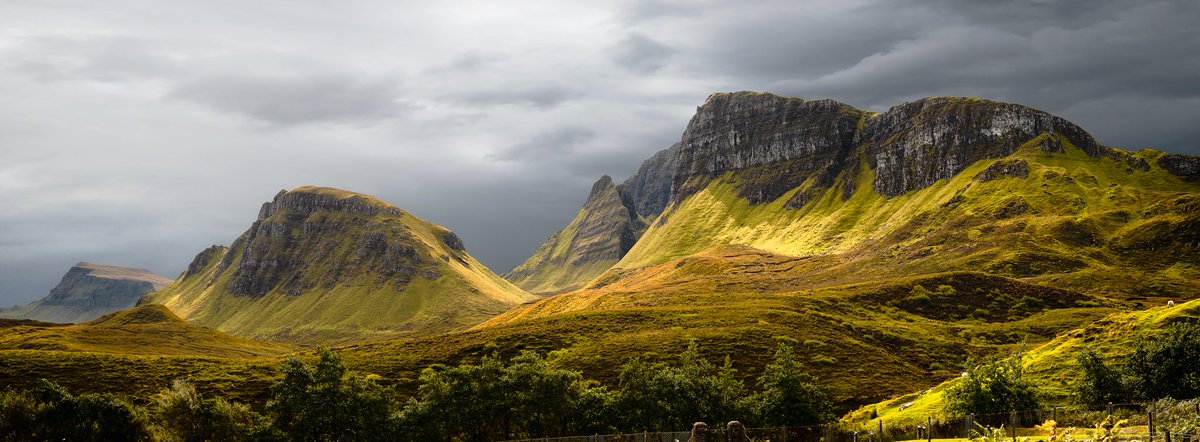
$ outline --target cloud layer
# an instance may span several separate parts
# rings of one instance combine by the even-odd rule
[[[1076,121],[1106,144],[1200,154],[1200,4],[1189,1],[1061,1],[960,2],[947,0],[877,1],[626,1],[406,2],[359,0],[345,2],[194,0],[150,2],[6,2],[0,9],[0,156],[0,306],[28,302],[45,294],[71,263],[84,260],[142,267],[173,277],[206,245],[230,242],[250,224],[259,204],[281,189],[316,183],[370,193],[459,232],[472,252],[500,273],[514,266],[573,216],[592,182],[603,173],[620,178],[634,171],[641,160],[676,140],[697,104],[714,91],[759,90],[812,98],[831,98],[874,111],[927,95],[970,95],[1029,104]]]

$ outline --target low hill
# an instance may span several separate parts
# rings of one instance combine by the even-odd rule
[[[26,306],[0,311],[0,317],[31,319],[49,322],[66,323],[86,322],[106,314],[134,306],[145,293],[165,287],[171,280],[146,270],[84,262],[80,262],[68,270],[59,283],[47,296]]]
[[[244,337],[303,343],[327,343],[349,340],[439,333],[469,327],[533,297],[504,280],[471,256],[457,235],[445,228],[416,217],[374,197],[337,189],[308,186],[281,192],[270,202],[264,203],[254,224],[228,248],[215,246],[200,253],[175,283],[146,297],[145,302],[163,304],[187,320]]]
[[[107,315],[87,323],[72,325],[37,323],[0,323],[0,350],[43,350],[103,353],[131,355],[184,355],[229,358],[244,358],[281,355],[293,350],[290,346],[241,338],[208,328],[190,324],[160,305],[143,305]]]

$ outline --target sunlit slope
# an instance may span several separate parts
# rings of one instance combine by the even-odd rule
[[[1006,278],[973,273],[953,273],[894,279],[888,281],[827,286],[807,279],[804,260],[736,247],[655,266],[628,278],[648,282],[670,273],[673,284],[630,288],[619,284],[560,295],[518,307],[470,330],[439,337],[382,342],[346,348],[347,356],[376,374],[399,373],[419,368],[421,364],[450,363],[488,353],[511,355],[520,350],[555,351],[563,364],[583,370],[587,375],[614,384],[624,362],[630,357],[648,355],[653,359],[669,359],[694,339],[715,362],[728,357],[748,380],[773,356],[777,339],[793,339],[807,369],[820,376],[841,406],[850,407],[933,385],[956,374],[964,354],[986,354],[1018,347],[1023,342],[1042,342],[1063,331],[1113,312],[1112,302],[1079,293],[1033,285]],[[910,295],[916,285],[935,292],[923,301]]]
[[[215,247],[201,253],[176,284],[148,295],[145,302],[161,303],[188,320],[246,337],[310,343],[414,334],[428,334],[468,327],[533,297],[499,277],[468,254],[457,236],[443,228],[369,196],[328,188],[304,187],[280,194],[263,208],[258,221],[229,248]]]
[[[1200,183],[1188,182],[1154,165],[1159,152],[1146,150],[1129,157],[1147,159],[1148,171],[1129,167],[1124,157],[1091,157],[1061,138],[1065,152],[1047,153],[1041,147],[1049,134],[1030,141],[1008,158],[980,160],[952,178],[940,180],[928,187],[888,199],[869,189],[874,174],[864,161],[857,172],[857,192],[843,202],[841,188],[833,187],[800,209],[786,209],[787,194],[769,203],[751,204],[735,194],[736,177],[722,176],[662,214],[615,268],[634,269],[692,255],[723,244],[741,244],[784,255],[806,257],[841,255],[838,265],[854,265],[852,278],[868,278],[969,268],[1094,293],[1195,295],[1200,286]]]
[[[1171,306],[1161,305],[1137,311],[1114,313],[1092,323],[1061,333],[1050,341],[1029,350],[1024,356],[1025,376],[1031,379],[1049,403],[1057,405],[1074,405],[1071,389],[1082,373],[1076,359],[1082,351],[1089,349],[1103,356],[1111,364],[1119,364],[1136,347],[1139,340],[1151,339],[1164,332],[1172,323],[1200,321],[1200,299]],[[872,411],[877,411],[879,418],[891,423],[899,424],[924,422],[926,418],[943,416],[944,391],[958,380],[950,379],[922,394],[915,391],[879,403],[867,405],[847,415],[851,420],[861,423],[873,422],[869,418]],[[900,405],[909,404],[901,410]]]
[[[107,315],[87,323],[72,325],[32,324],[24,325],[13,324],[0,328],[0,350],[13,350],[17,349],[104,353],[134,355],[183,355],[237,358],[280,355],[292,350],[288,345],[239,338],[213,329],[187,323],[160,305],[144,305]]]

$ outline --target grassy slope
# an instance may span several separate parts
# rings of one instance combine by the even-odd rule
[[[226,251],[235,254],[229,270],[219,274],[219,259],[213,259],[204,270],[181,280],[163,290],[147,295],[146,301],[163,304],[187,319],[241,336],[298,342],[322,342],[391,336],[415,333],[434,333],[463,328],[485,320],[510,305],[530,300],[531,296],[496,275],[464,251],[451,250],[440,238],[447,229],[403,212],[399,215],[380,214],[369,217],[350,213],[317,212],[305,220],[349,227],[344,237],[310,239],[334,244],[331,250],[315,250],[309,253],[304,274],[314,288],[298,295],[288,294],[276,289],[261,297],[234,296],[225,291],[241,258],[240,250]],[[440,277],[433,280],[416,276],[399,291],[394,284],[380,284],[378,275],[361,274],[330,288],[323,288],[318,281],[341,260],[351,256],[356,234],[372,228],[390,232],[393,241],[418,241],[412,247],[446,259],[435,262]],[[297,190],[328,192],[347,198],[361,195],[335,189],[302,188]],[[387,204],[372,198],[374,204]]]
[[[1157,167],[1127,172],[1125,166],[1109,158],[1095,159],[1068,145],[1067,153],[1045,154],[1034,139],[1009,159],[1026,159],[1031,170],[1027,179],[1009,177],[983,183],[972,178],[998,159],[979,161],[951,179],[938,181],[931,187],[889,199],[869,191],[874,172],[862,164],[856,194],[844,203],[837,188],[797,211],[782,207],[789,194],[769,204],[751,205],[736,196],[728,175],[680,204],[652,226],[616,268],[634,269],[698,253],[720,244],[742,244],[784,255],[799,256],[842,255],[847,265],[841,275],[849,280],[970,268],[1096,293],[1119,295],[1150,293],[1172,296],[1200,291],[1200,266],[1194,248],[1182,258],[1161,264],[1154,249],[1123,247],[1143,233],[1158,238],[1168,237],[1185,222],[1200,219],[1200,183],[1188,183]],[[1014,216],[999,216],[1007,205],[1023,201],[1030,209]],[[1150,160],[1161,153],[1145,150],[1137,154]],[[828,276],[837,279],[839,272],[831,268]],[[957,207],[945,207],[956,197]]]
[[[1139,339],[1151,338],[1176,321],[1200,319],[1200,300],[1194,300],[1172,307],[1159,306],[1141,310],[1114,313],[1087,325],[1061,333],[1051,340],[1028,351],[1023,359],[1026,374],[1053,405],[1071,405],[1070,387],[1081,374],[1075,358],[1084,348],[1089,348],[1109,359],[1109,363],[1117,363],[1135,347]],[[911,393],[874,404],[867,405],[847,415],[847,419],[870,426],[876,421],[869,419],[870,411],[877,410],[880,419],[897,424],[924,422],[927,416],[942,416],[943,392],[958,380],[950,379],[923,394]],[[900,411],[900,405],[912,402],[910,406]]]
[[[186,323],[160,305],[145,305],[108,315],[88,323],[72,325],[51,324],[28,321],[7,321],[0,325],[0,388],[31,388],[41,379],[50,379],[76,392],[110,392],[142,404],[170,385],[174,379],[191,379],[204,390],[242,401],[261,404],[266,398],[266,389],[278,374],[276,369],[285,354],[294,350],[290,346],[235,337],[219,331]]]
[[[14,325],[0,328],[0,350],[12,350],[16,349],[106,353],[132,355],[183,355],[237,358],[264,356],[276,356],[289,352],[292,348],[287,345],[239,338],[216,330],[187,323],[161,305],[144,305],[108,315],[87,323],[72,325]]]

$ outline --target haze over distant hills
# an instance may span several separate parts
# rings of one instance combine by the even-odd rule
[[[145,293],[165,287],[173,280],[155,274],[147,270],[98,264],[86,262],[80,262],[68,270],[59,283],[47,296],[26,306],[0,311],[0,317],[31,319],[48,322],[67,323],[85,322],[113,312],[134,306]]]

